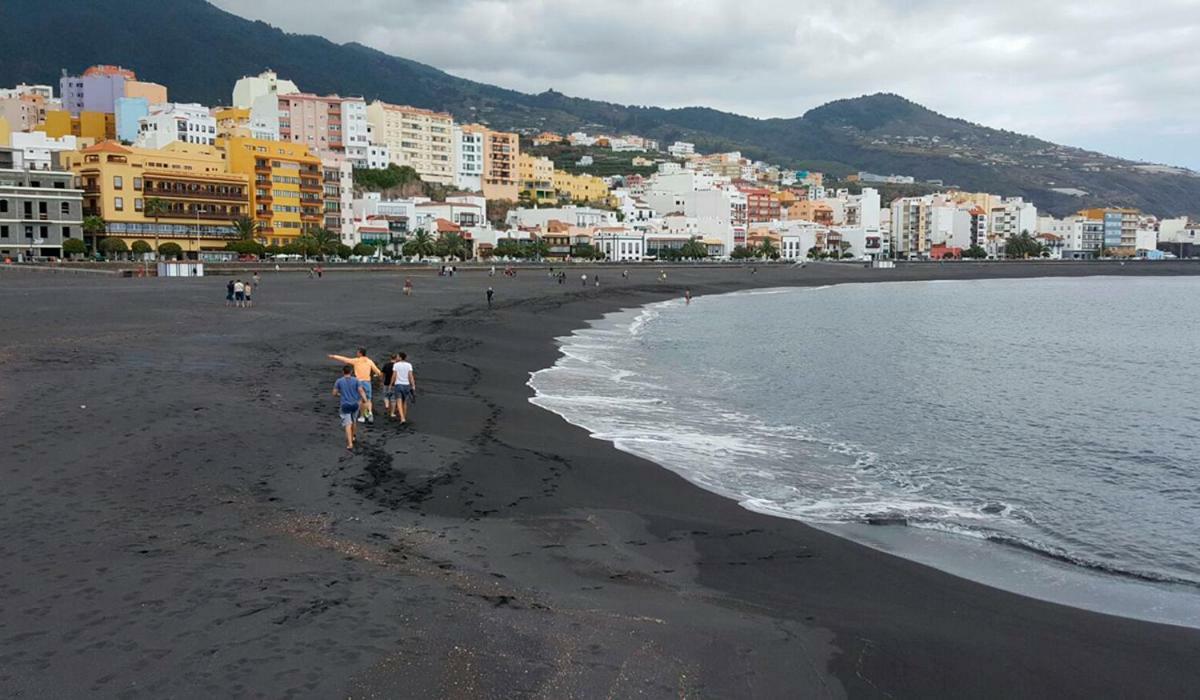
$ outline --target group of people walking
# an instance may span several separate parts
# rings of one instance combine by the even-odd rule
[[[254,289],[258,287],[259,283],[259,277],[256,272],[251,280],[233,279],[229,280],[226,286],[226,306],[243,307],[248,307],[252,306],[252,297]]]
[[[381,368],[368,356],[365,348],[359,348],[354,358],[330,353],[327,358],[343,363],[342,376],[334,384],[332,395],[339,399],[339,416],[346,440],[346,448],[352,451],[357,435],[357,423],[374,424],[373,405],[373,380],[378,377],[381,381],[384,393],[383,403],[386,417],[398,418],[400,424],[407,424],[409,408],[416,398],[416,384],[413,366],[403,352],[392,353]]]

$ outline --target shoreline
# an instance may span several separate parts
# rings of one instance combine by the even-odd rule
[[[0,386],[15,387],[32,364],[54,389],[42,413],[0,408],[14,438],[13,460],[0,468],[6,486],[0,586],[10,604],[0,610],[0,688],[10,695],[267,695],[652,696],[1114,695],[1188,696],[1200,686],[1200,632],[1068,608],[989,588],[792,521],[752,512],[655,464],[618,450],[530,402],[529,372],[554,365],[559,353],[554,339],[609,311],[681,295],[856,281],[1045,276],[1044,265],[900,266],[894,270],[826,267],[672,271],[668,284],[621,279],[603,266],[601,289],[561,287],[534,272],[496,280],[497,309],[483,308],[484,275],[418,276],[413,299],[399,297],[401,277],[339,273],[314,283],[295,275],[265,276],[252,311],[222,309],[223,279],[128,281],[87,276],[0,279],[0,292],[17,301],[13,328],[0,346]],[[327,392],[335,371],[323,354],[366,345],[374,356],[399,344],[414,358],[421,390],[411,430],[368,425],[360,450],[344,456]],[[1197,274],[1188,263],[1118,266],[1059,263],[1051,276],[1115,274]]]
[[[1142,621],[1200,629],[1200,585],[1186,580],[1159,578],[1140,572],[1106,568],[1022,542],[1003,532],[972,536],[937,527],[923,527],[900,518],[877,522],[868,517],[857,521],[815,521],[777,508],[754,504],[756,497],[691,480],[684,468],[625,444],[616,436],[606,434],[592,422],[595,414],[582,412],[573,417],[553,408],[553,397],[537,391],[537,375],[560,367],[565,359],[578,357],[570,351],[583,330],[630,330],[640,325],[644,316],[669,307],[675,298],[609,311],[601,317],[586,320],[586,325],[553,340],[561,352],[554,365],[532,373],[527,385],[534,391],[530,402],[618,450],[653,463],[684,478],[691,485],[716,494],[752,512],[796,522],[838,536],[856,544],[931,567],[950,575],[1035,600]],[[817,286],[783,286],[723,292],[715,296],[749,296],[797,291],[812,291],[856,284],[923,284],[919,281],[877,282],[849,281]],[[1029,578],[1020,581],[1010,573],[1014,567]],[[986,281],[979,279],[953,282]],[[1038,571],[1027,570],[1032,564]]]

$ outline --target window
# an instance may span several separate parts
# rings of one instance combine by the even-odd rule
[[[33,227],[30,225],[26,225],[24,228],[24,234],[26,239],[33,239]]]
[[[71,228],[68,226],[62,226],[62,235],[64,239],[71,238]]]
[[[133,188],[139,191],[143,189],[143,178],[139,177],[133,177]]]
[[[70,214],[70,202],[60,202],[60,212],[64,217]]]
[[[113,185],[114,189],[123,189],[123,180],[122,176],[113,176]]]
[[[39,238],[43,240],[48,239],[49,235],[49,226],[39,226]]]
[[[123,197],[114,197],[114,209],[118,211],[123,211]]]
[[[39,217],[45,217],[48,213],[48,204],[44,201],[39,201],[38,204],[38,209]]]
[[[65,185],[64,181],[60,180],[53,183],[53,187],[56,189],[65,189]]]
[[[9,229],[9,225],[0,225],[0,238],[9,238],[10,236]]]
[[[7,213],[9,210],[9,205],[8,200],[0,199],[0,213]]]
[[[144,207],[144,200],[140,198],[135,198],[134,203],[135,211],[142,211]]]

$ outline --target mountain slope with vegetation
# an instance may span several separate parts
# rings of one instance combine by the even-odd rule
[[[0,7],[0,43],[5,49],[0,65],[0,86],[32,81],[55,84],[62,68],[75,73],[94,63],[117,63],[136,70],[141,78],[167,84],[173,100],[219,104],[228,102],[235,79],[270,67],[310,92],[347,94],[448,111],[462,121],[477,121],[502,129],[570,131],[584,129],[635,133],[664,141],[693,140],[701,151],[733,150],[791,167],[820,169],[841,176],[860,170],[911,175],[921,180],[940,179],[947,185],[1028,197],[1044,210],[1059,214],[1096,204],[1134,206],[1159,215],[1200,214],[1200,177],[1186,170],[1152,167],[943,116],[899,96],[882,94],[831,102],[793,119],[756,119],[702,107],[671,109],[629,106],[567,96],[555,91],[528,94],[459,78],[418,62],[389,55],[355,43],[337,45],[321,37],[289,34],[265,23],[243,19],[200,0],[54,0],[6,0]]]

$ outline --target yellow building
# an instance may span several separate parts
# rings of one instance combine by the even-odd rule
[[[11,136],[12,130],[6,118],[0,116],[0,146],[9,146],[11,142]]]
[[[60,138],[64,136],[72,135],[80,138],[89,138],[98,143],[103,141],[116,139],[115,115],[111,113],[91,112],[81,112],[77,118],[64,110],[49,110],[46,114],[46,119],[44,123],[38,126],[36,130],[44,132],[49,138]]]
[[[175,142],[160,150],[127,147],[110,140],[63,154],[64,165],[75,173],[83,184],[83,216],[99,216],[105,223],[104,237],[116,237],[130,245],[139,240],[152,244],[173,241],[187,251],[223,249],[227,242],[236,238],[231,222],[249,211],[247,176],[228,174],[222,154],[215,147]],[[156,219],[145,213],[146,201],[157,198],[165,203],[167,212]]]
[[[602,179],[593,175],[583,174],[576,175],[556,169],[553,174],[554,187],[560,196],[575,202],[596,202],[607,201],[609,194],[609,189]]]
[[[225,148],[229,172],[246,176],[250,181],[250,210],[260,227],[259,238],[269,245],[285,245],[309,230],[322,225],[324,218],[324,196],[322,184],[323,171],[320,159],[312,154],[304,144],[237,137],[218,141]]]
[[[518,186],[522,193],[527,193],[530,200],[538,204],[557,204],[557,196],[554,185],[554,172],[553,161],[549,158],[520,153],[517,160]]]
[[[250,120],[250,108],[223,107],[214,109],[212,113],[217,123],[217,137],[226,139],[238,137],[251,137],[249,126]]]

